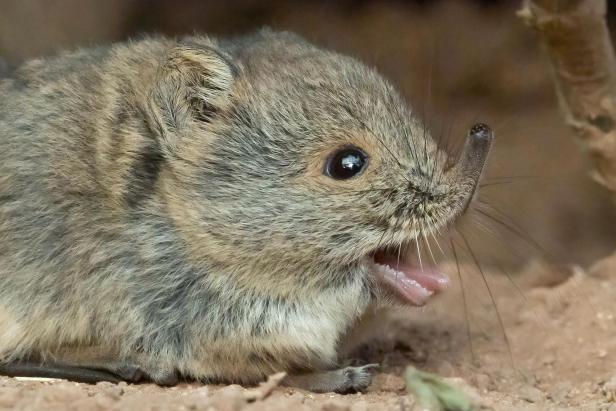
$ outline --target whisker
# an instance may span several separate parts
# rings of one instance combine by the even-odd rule
[[[514,247],[511,247],[507,237],[500,231],[494,228],[494,224],[486,224],[483,220],[476,218],[482,216],[470,215],[473,217],[475,225],[484,232],[488,234],[493,238],[504,245],[508,252],[509,252],[517,258],[523,260],[528,257],[528,254],[524,254],[519,250]]]
[[[493,262],[502,273],[504,273],[508,280],[516,290],[517,293],[521,296],[524,301],[528,300],[523,290],[514,280],[513,276],[500,264],[493,259],[492,260]],[[589,295],[582,290],[575,288],[571,289],[571,291],[575,296],[575,298],[585,301],[589,306],[592,313],[595,314],[599,311],[593,305]],[[505,245],[509,245],[505,237],[499,232],[492,229],[482,224],[479,220],[477,226]],[[522,259],[526,256],[514,248],[509,248],[508,246],[507,250],[518,257]]]
[[[404,170],[405,169],[400,162],[398,158],[388,146],[384,142],[381,138],[379,134],[374,132],[366,123],[366,122],[361,119],[355,114],[353,112],[350,108],[345,105],[341,105],[345,110],[349,116],[359,123],[362,127],[373,135],[391,156],[396,163],[399,167],[399,170]],[[400,176],[404,178],[408,183],[412,182],[400,171],[399,172]]]
[[[434,265],[435,267],[437,264],[437,262],[432,251],[430,244],[425,233],[426,232],[422,230],[422,235],[424,242],[428,248],[429,254]]]
[[[584,301],[588,306],[590,311],[594,316],[598,312],[597,308],[593,306],[591,298],[585,291],[586,290],[576,287],[572,287],[566,290],[571,293],[576,299]],[[514,276],[493,258],[492,261],[499,270],[507,277],[508,281],[525,302],[529,301],[523,290],[514,279]],[[479,227],[505,245],[509,245],[505,237],[497,230],[493,230],[492,227],[488,227],[482,224],[478,224]],[[518,257],[522,258],[527,257],[514,248],[507,247],[507,250],[514,254]],[[539,321],[535,311],[532,311],[534,317]],[[558,297],[562,299],[562,296]]]
[[[452,156],[456,154],[458,151],[456,147],[459,144],[451,137],[452,133],[456,119],[453,119],[449,124],[447,129],[446,136],[447,136],[445,142],[445,151]],[[454,144],[455,141],[455,146]]]
[[[392,157],[399,167],[400,170],[404,170],[405,169],[399,161],[399,160],[396,156],[376,133],[370,131],[373,135]],[[402,177],[409,183],[411,182],[409,178],[400,171],[399,174]]]
[[[497,182],[492,182],[480,184],[479,187],[481,189],[493,186],[506,185],[514,183],[516,181],[495,181]]]
[[[499,134],[507,127],[504,126],[509,126],[512,122],[520,120],[523,117],[519,115],[513,115],[502,119],[498,122],[497,123],[492,125],[492,129],[496,131],[497,129]]]
[[[378,242],[377,245],[376,249],[379,249],[388,230],[389,229],[385,228],[382,233]]]
[[[450,237],[450,243],[456,265],[458,278],[459,280],[461,293],[462,297],[466,323],[466,328],[467,336],[471,352],[471,355],[473,363],[477,363],[477,359],[474,348],[472,340],[472,336],[470,323],[469,318],[469,310],[464,285],[462,278],[458,255],[453,241]]]
[[[370,188],[368,189],[362,190],[342,189],[338,189],[334,190],[337,192],[346,193],[358,194],[371,193],[377,193],[390,192],[393,190],[390,188]]]
[[[472,250],[470,244],[462,232],[457,231],[461,237],[474,263],[478,269],[481,275],[484,284],[487,290],[491,301],[495,310],[496,315],[502,331],[504,340],[505,340],[511,363],[513,369],[516,369],[512,351],[510,342],[505,329],[504,322],[501,315],[497,304],[484,272],[475,254]]]
[[[511,232],[529,245],[537,249],[547,257],[551,257],[548,259],[552,259],[552,253],[548,251],[543,247],[535,240],[526,233],[522,232],[520,228],[506,222],[497,217],[490,214],[486,211],[478,207],[475,207],[474,210],[493,221],[509,230]]]
[[[505,274],[509,281],[517,291],[522,298],[525,302],[528,301],[528,300],[522,289],[520,287],[514,280],[512,275],[506,270],[504,268],[501,264],[497,263],[495,263],[499,270]]]
[[[402,131],[404,134],[404,140],[414,162],[418,164],[418,160],[416,150],[411,143],[411,138],[409,138],[409,129],[403,126]]]
[[[428,160],[427,149],[427,143],[426,130],[427,128],[425,124],[424,123],[422,133],[423,131],[423,142],[424,142],[423,146],[424,162],[423,164],[429,164]]]
[[[498,230],[493,230],[492,227],[485,225],[481,220],[477,220],[477,227],[481,229],[490,235],[490,236],[498,241],[502,242],[506,246],[510,246],[506,240]],[[513,279],[513,277],[502,265],[497,263],[495,258],[492,258],[492,260],[497,266],[501,272],[505,275],[516,290],[522,297],[526,301],[527,299],[521,288],[518,285]],[[510,247],[506,247],[507,250],[512,253],[521,258],[526,257]]]
[[[414,242],[416,246],[418,259],[420,269],[423,273],[423,267],[421,255],[421,251],[420,250],[418,236],[419,235],[418,233],[415,237],[415,241]]]
[[[397,260],[396,271],[396,281],[398,276],[399,270],[400,261],[401,253],[402,243],[399,243],[398,246]]]
[[[412,158],[415,163],[419,163],[418,156],[416,148],[413,147],[411,143],[411,137],[410,139],[408,135],[406,130],[404,130],[405,137],[404,139],[411,154]]]
[[[427,224],[431,235],[437,245],[438,249],[440,250],[441,256],[445,256],[445,253],[439,242],[437,236],[436,238],[436,233],[437,234],[441,235],[438,229],[434,229],[433,227],[430,227],[430,221],[428,220],[427,219],[426,224]]]
[[[509,176],[491,176],[485,179],[487,181],[501,180],[505,179],[509,180],[518,179],[541,179],[542,177],[543,176],[533,175],[513,175]]]

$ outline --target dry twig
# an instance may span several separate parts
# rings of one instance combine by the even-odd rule
[[[287,374],[284,372],[279,372],[268,377],[267,381],[263,382],[256,388],[248,390],[244,393],[244,399],[250,402],[264,399],[270,395],[275,388],[279,386],[286,376]]]
[[[558,96],[568,124],[573,127],[583,145],[589,152],[594,165],[593,177],[612,192],[616,194],[616,62],[605,18],[607,7],[606,0],[524,0],[523,7],[518,13],[529,25],[536,29],[552,63]]]

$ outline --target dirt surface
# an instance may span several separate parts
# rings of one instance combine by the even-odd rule
[[[347,395],[317,394],[278,386],[271,393],[237,386],[215,386],[186,384],[170,388],[161,388],[150,384],[136,385],[101,383],[95,386],[62,381],[28,381],[5,378],[0,379],[0,409],[41,410],[241,410],[324,410],[332,411],[389,410],[412,410],[415,399],[406,392],[402,374],[406,366],[410,365],[439,374],[468,392],[486,410],[616,410],[616,256],[602,261],[587,272],[575,267],[549,267],[539,264],[532,264],[515,277],[515,284],[500,273],[484,270],[494,295],[506,333],[508,345],[499,324],[497,314],[477,269],[471,266],[462,266],[462,272],[468,305],[468,318],[465,313],[458,282],[429,307],[391,314],[374,333],[375,337],[358,351],[361,361],[377,362],[383,365],[367,392]],[[443,268],[457,279],[455,265]],[[467,324],[471,329],[470,341],[467,331]]]

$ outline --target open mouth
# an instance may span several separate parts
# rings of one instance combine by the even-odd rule
[[[420,306],[426,304],[430,297],[446,288],[449,283],[449,278],[443,273],[437,270],[436,267],[428,267],[419,263],[416,257],[407,252],[386,248],[375,251],[372,255],[374,273],[382,284],[392,293],[406,303],[411,305]]]
[[[422,306],[435,294],[448,287],[449,278],[435,267],[429,267],[420,263],[419,256],[412,256],[407,251],[401,252],[406,247],[386,247],[377,250],[370,255],[372,269],[376,277],[385,289],[406,303],[411,305]],[[456,165],[450,172],[454,173],[462,186],[473,188],[467,194],[459,212],[465,211],[472,200],[487,159],[494,136],[492,131],[486,124],[481,123],[473,125],[468,133],[465,145]]]

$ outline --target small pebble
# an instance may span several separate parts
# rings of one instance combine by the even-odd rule
[[[446,377],[451,377],[455,376],[455,369],[453,365],[450,362],[446,361],[441,361],[438,365],[436,371],[436,372],[439,376]]]
[[[613,375],[603,386],[603,390],[605,395],[608,400],[609,401],[616,402],[616,375]]]
[[[472,380],[479,391],[485,392],[489,390],[493,385],[490,376],[486,374],[481,373],[479,374],[474,375]]]
[[[551,355],[547,355],[542,359],[542,363],[545,365],[553,365],[556,361],[556,360],[555,356]]]
[[[215,392],[212,396],[210,403],[217,411],[238,411],[245,407],[247,403],[244,398],[244,388],[238,385],[229,385]]]
[[[344,401],[335,399],[330,399],[321,406],[321,410],[324,411],[350,411],[350,405]]]
[[[543,393],[538,388],[528,385],[521,388],[519,392],[520,397],[525,400],[532,403],[536,403],[540,402],[543,398]]]
[[[124,393],[124,386],[122,386],[108,382],[100,382],[95,385],[100,388],[100,392],[104,393],[110,397],[114,399],[119,399]]]
[[[397,392],[406,390],[406,386],[405,382],[403,378],[399,376],[391,374],[377,374],[373,379],[373,383],[368,390],[369,392],[376,391],[376,392],[381,391]]]
[[[570,383],[558,383],[550,389],[549,395],[552,400],[557,403],[563,403],[568,397],[571,391],[572,387]]]
[[[351,411],[367,411],[369,410],[367,402],[362,400],[362,401],[355,402],[355,403],[351,405],[350,410]]]

